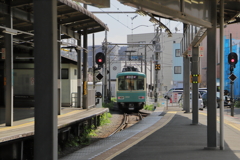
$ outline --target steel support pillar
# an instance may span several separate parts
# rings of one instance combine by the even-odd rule
[[[212,28],[208,28],[207,31],[207,81],[207,100],[208,98],[207,105],[207,149],[209,148],[211,149],[217,147],[216,139],[217,137],[216,115],[216,38],[217,18],[217,6],[216,1],[211,1],[211,16]]]
[[[145,65],[144,72],[147,77],[147,51],[146,50],[147,46],[145,44],[145,59],[144,57],[145,60],[144,61]]]
[[[5,51],[6,55],[5,64],[5,79],[4,77],[6,83],[5,84],[5,116],[6,126],[12,126],[13,124],[13,35],[5,33],[4,35],[5,39]],[[13,27],[12,20],[12,16],[11,1],[8,2],[8,15],[5,15],[5,23],[7,27],[11,28]]]
[[[81,63],[82,65],[81,49],[79,50],[77,50],[77,74],[78,79],[77,90],[77,108],[81,108],[82,104],[82,89],[81,91],[82,87],[81,89],[82,83],[81,79],[82,75],[82,68]],[[80,32],[78,32],[80,36],[79,39],[78,41],[77,39],[77,45],[80,46],[81,46],[81,36]]]
[[[61,85],[61,41],[60,43],[61,39],[61,25],[58,25],[58,34],[57,32],[58,36],[58,65],[57,63],[58,67],[58,115],[61,115],[62,97],[62,95],[61,88],[62,88]]]
[[[190,111],[190,77],[189,79],[190,73],[190,62],[188,57],[186,56],[184,57],[183,58],[183,77],[184,75],[183,80],[184,78],[183,83],[183,92],[184,96],[183,94],[184,98],[183,105],[183,110],[185,110],[185,113],[189,113]]]
[[[95,70],[95,36],[93,32],[92,37],[92,44],[93,42],[92,51],[92,60],[93,66],[92,64],[93,74],[93,89],[95,89],[95,82],[96,84],[95,77],[96,79]]]
[[[224,0],[220,0],[220,149],[223,150],[224,150]]]
[[[88,87],[88,81],[87,83],[88,79],[87,75],[88,65],[88,54],[86,49],[88,48],[88,43],[87,45],[88,38],[87,32],[86,28],[83,32],[83,46],[85,49],[83,51],[83,109],[88,109],[88,89],[87,85]]]
[[[37,160],[58,160],[58,147],[57,143],[58,135],[57,121],[58,103],[57,97],[58,81],[58,65],[57,30],[57,0],[33,0],[34,10],[34,45],[35,65],[35,124],[34,147],[34,159]]]
[[[192,80],[194,80],[192,84],[192,124],[198,124],[198,106],[199,108],[198,103],[199,98],[198,91],[198,83],[196,83],[197,76],[195,75],[199,75],[199,47],[192,47],[192,68],[191,73],[194,79]]]

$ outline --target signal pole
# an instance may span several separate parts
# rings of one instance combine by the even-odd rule
[[[236,64],[238,61],[238,55],[236,53],[232,52],[232,48],[231,35],[230,33],[230,52],[228,56],[228,62],[230,65],[230,74],[229,79],[232,81],[230,82],[231,88],[231,116],[234,116],[234,93],[233,89],[234,81],[236,78],[236,76],[234,74],[234,69],[236,65]]]
[[[231,103],[231,116],[234,116],[234,97],[233,99],[234,95],[233,87],[234,83],[232,80],[230,83],[231,88],[230,86],[231,90],[231,99],[230,97]],[[230,54],[232,51],[232,35],[230,32]],[[230,75],[233,74],[234,67],[232,67],[234,66],[230,64]]]

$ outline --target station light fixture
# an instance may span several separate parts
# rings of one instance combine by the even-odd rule
[[[148,14],[144,11],[140,9],[136,10],[136,13],[142,16],[147,16]]]
[[[159,25],[159,28],[164,29],[165,29],[165,31],[168,35],[168,37],[172,37],[172,34],[170,30],[162,23],[156,19],[152,16],[151,17],[149,21],[151,22]]]
[[[153,23],[158,24],[158,22],[155,18],[151,17],[149,21]]]
[[[17,35],[19,33],[15,30],[10,28],[5,28],[7,29],[3,30],[3,32],[9,34],[13,35]]]

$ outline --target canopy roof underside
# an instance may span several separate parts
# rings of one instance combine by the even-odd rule
[[[129,6],[134,7],[139,10],[143,10],[143,11],[151,13],[154,16],[162,18],[167,18],[167,19],[179,21],[196,26],[202,27],[211,28],[211,16],[210,12],[212,7],[211,4],[209,0],[186,0],[182,1],[178,0],[143,0],[117,0],[124,4]],[[228,22],[228,24],[240,22],[240,0],[225,0],[224,4],[224,18],[227,25]],[[220,16],[220,7],[219,0],[218,0],[217,7],[217,22],[219,22]]]
[[[57,12],[58,24],[61,25],[61,39],[70,38],[74,38],[79,39],[80,35],[83,30],[87,30],[87,34],[94,33],[106,30],[108,30],[107,26],[93,14],[84,8],[80,5],[70,0],[58,0],[57,7]],[[27,47],[32,47],[33,42],[34,28],[33,23],[34,25],[34,19],[33,0],[13,0],[11,3],[12,14],[13,20],[13,26],[14,32],[17,32],[17,35],[14,35],[14,46],[19,45]],[[4,48],[4,35],[3,31],[7,28],[4,21],[5,18],[8,13],[7,11],[9,6],[7,4],[8,0],[0,0],[0,48]]]

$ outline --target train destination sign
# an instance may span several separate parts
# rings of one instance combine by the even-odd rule
[[[124,77],[126,78],[124,79],[137,79],[139,77],[135,75],[128,75]]]

